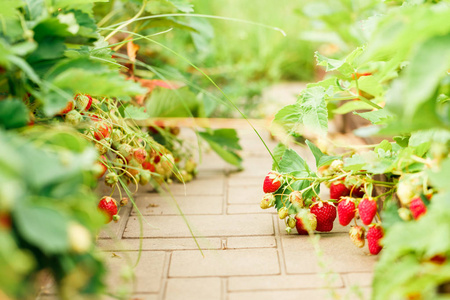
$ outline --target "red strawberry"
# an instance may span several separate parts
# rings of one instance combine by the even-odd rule
[[[370,226],[368,230],[367,237],[368,242],[369,252],[374,255],[378,254],[382,249],[383,248],[380,244],[380,239],[382,239],[384,235],[383,228],[379,225],[372,225],[374,226]]]
[[[263,187],[264,194],[265,193],[272,193],[276,191],[280,188],[281,184],[282,177],[281,176],[278,172],[274,171],[270,171],[266,176],[264,180]]]
[[[149,162],[147,161],[143,162],[142,165],[143,169],[148,170],[151,172],[155,172],[155,166]]]
[[[448,258],[444,255],[438,254],[431,257],[429,261],[436,264],[441,265],[445,263],[447,259]]]
[[[96,174],[98,170],[97,179],[98,179],[102,177],[106,172],[108,169],[104,162],[105,160],[106,162],[106,157],[102,155],[103,156],[100,156],[101,159],[96,163],[98,167],[95,168],[96,172],[95,170]]]
[[[97,140],[101,140],[101,139],[109,137],[111,133],[111,128],[109,124],[108,124],[104,121],[96,121],[94,125],[94,138]]]
[[[73,108],[74,107],[73,102],[71,99],[67,104],[66,107],[59,112],[58,115],[64,115],[71,111]]]
[[[425,214],[427,210],[427,208],[420,197],[416,197],[412,199],[410,203],[410,210],[415,220],[418,220],[421,216]]]
[[[112,221],[113,220],[113,216],[117,214],[118,212],[117,204],[115,200],[111,197],[105,196],[100,201],[98,205],[98,209],[106,215],[107,219],[106,218],[106,223],[108,223]]]
[[[302,220],[300,214],[298,214],[295,216],[296,222],[296,228],[300,236],[301,235],[308,235],[308,232],[304,225]],[[317,219],[315,215],[311,213],[308,212],[305,217],[308,218],[309,221],[311,226],[311,230],[316,230],[317,226]]]
[[[365,194],[364,186],[362,185],[359,187],[355,187],[350,189],[352,192],[352,197],[357,198],[362,198]]]
[[[310,209],[311,213],[315,215],[317,219],[317,226],[316,231],[328,232],[333,229],[333,223],[336,217],[336,207],[331,202],[319,201],[312,204]]]
[[[359,203],[358,208],[359,214],[363,223],[368,226],[372,221],[377,211],[377,205],[375,200],[371,198],[365,198]]]
[[[147,151],[145,149],[141,148],[136,148],[138,149],[134,149],[133,153],[134,157],[140,164],[144,163],[144,162],[147,157]]]
[[[86,95],[78,94],[73,98],[75,99],[77,108],[81,111],[85,111],[89,110],[92,104],[93,100],[91,96],[90,95]]]
[[[330,186],[330,199],[338,200],[342,197],[348,196],[350,192],[350,191],[345,185],[343,182],[332,182]]]
[[[339,220],[339,223],[343,226],[347,226],[352,220],[355,216],[355,212],[356,208],[354,201],[354,199],[349,197],[344,197],[339,203],[337,208]]]

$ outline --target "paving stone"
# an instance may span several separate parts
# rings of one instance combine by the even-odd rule
[[[318,288],[333,287],[333,288],[344,287],[344,283],[340,275],[336,274],[332,281],[327,285],[323,278],[317,274],[306,274],[302,275],[295,275],[273,276],[264,276],[242,277],[230,277],[228,280],[228,291],[249,291],[272,290],[306,289]]]
[[[260,237],[229,237],[227,240],[227,248],[230,249],[255,248],[269,248],[276,247],[276,242],[275,237],[271,236],[262,236]]]
[[[345,282],[346,286],[350,287],[353,286],[367,287],[371,287],[373,278],[373,273],[371,272],[362,272],[360,273],[352,273],[342,274],[343,277]]]
[[[227,208],[227,214],[276,214],[276,210],[272,209],[261,209],[259,205],[260,204],[240,204],[236,205],[228,205]]]
[[[193,250],[198,249],[197,245],[192,237],[188,238],[146,238],[142,240],[142,251],[155,250]],[[109,251],[127,251],[138,250],[140,246],[140,239],[123,239],[118,241],[109,239],[102,240],[98,240],[97,244],[102,250]],[[221,249],[221,238],[203,238],[197,237],[197,241],[202,249]]]
[[[262,187],[262,184],[254,185],[250,185],[243,182],[241,186],[232,186],[228,187],[228,204],[253,204],[259,207],[259,205],[264,194]]]
[[[197,179],[184,184],[179,183],[175,183],[169,186],[171,192],[174,196],[185,195],[209,195],[207,196],[214,195],[224,195],[224,178],[209,178],[207,179]]]
[[[133,271],[136,277],[135,292],[138,293],[155,293],[161,290],[162,277],[165,261],[166,252],[158,251],[143,251],[139,262],[137,266]],[[108,274],[107,283],[108,289],[113,292],[114,292],[117,287],[120,287],[120,283],[123,282],[120,275],[123,268],[132,267],[135,263],[138,256],[138,251],[134,251],[132,252],[106,253]]]
[[[121,238],[122,235],[129,217],[131,209],[131,203],[130,203],[126,206],[122,207],[119,213],[120,219],[117,223],[115,222],[111,222],[106,225],[104,229],[101,230],[98,236],[99,239]],[[116,200],[118,199],[117,197]]]
[[[166,289],[165,300],[210,300],[221,300],[222,285],[220,278],[172,278],[168,280]]]
[[[334,272],[346,273],[349,272],[372,272],[377,257],[369,255],[367,248],[360,249],[354,246],[347,234],[334,233],[332,234],[321,235],[319,244],[323,252],[323,257],[328,268]],[[286,269],[288,274],[318,273],[323,271],[318,264],[318,260],[308,236],[293,236],[286,236],[281,239],[283,250],[285,257]]]
[[[316,289],[314,290],[300,290],[278,291],[263,291],[241,292],[233,292],[228,294],[227,300],[246,300],[250,299],[267,300],[301,300],[305,299],[310,300],[341,299],[354,300],[370,300],[370,290],[366,289],[361,290],[362,294],[362,298],[352,293],[348,290],[344,289],[337,289],[335,290],[339,298],[333,298],[331,292],[331,291],[323,289]],[[348,298],[345,298],[345,295],[348,295]]]
[[[188,277],[211,276],[225,276],[248,275],[263,275],[280,274],[280,268],[276,249],[245,249],[241,250],[230,250],[204,251],[204,257],[197,251],[187,250],[189,251],[177,251],[173,252],[169,271],[169,277]]]
[[[221,214],[222,210],[223,196],[175,196],[175,199],[184,214],[195,214],[199,215],[204,214]],[[142,215],[178,215],[180,214],[172,198],[168,197],[164,197],[157,195],[141,195],[136,198],[136,204],[139,210]],[[138,211],[133,207],[131,214],[134,215],[139,215]]]
[[[234,215],[188,216],[187,220],[196,235],[206,237],[264,235],[274,235],[273,223],[271,215],[255,215]],[[144,216],[143,237],[192,237],[188,228],[182,217],[177,216]],[[126,228],[124,232],[124,238],[139,238],[141,234],[138,217],[130,217]]]
[[[264,178],[267,173],[272,169],[272,163],[269,155],[267,152],[267,156],[260,157],[256,156],[252,156],[247,158],[243,161],[242,165],[244,169],[238,172],[233,168],[228,167],[231,172],[229,177],[256,177],[260,176],[260,177]]]
[[[265,176],[247,177],[239,177],[229,176],[228,181],[228,185],[229,187],[233,187],[237,186],[239,187],[243,186],[248,185],[256,186],[259,185],[261,189],[262,189]]]

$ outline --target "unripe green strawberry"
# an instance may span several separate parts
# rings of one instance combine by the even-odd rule
[[[119,153],[128,161],[130,161],[132,157],[133,149],[130,145],[126,144],[121,144],[118,148]]]
[[[77,94],[75,97],[76,106],[78,110],[82,111],[86,111],[89,110],[92,104],[92,97],[88,95]]]
[[[364,246],[365,242],[365,231],[364,227],[358,226],[352,226],[349,232],[349,234],[350,238],[355,245],[360,248],[361,248]]]
[[[120,206],[126,206],[128,203],[129,199],[127,197],[123,197],[120,202]]]
[[[411,215],[410,210],[405,207],[402,207],[398,209],[398,212],[397,210],[399,216],[402,220],[407,221],[411,220]]]
[[[270,207],[274,206],[275,202],[275,196],[271,193],[266,193],[261,201],[260,206],[262,209],[266,209]]]
[[[343,161],[338,159],[339,160],[334,160],[330,165],[330,171],[335,172],[341,172],[339,171],[343,168],[344,164]]]
[[[115,173],[111,172],[105,176],[105,184],[112,187],[113,186],[118,183],[119,176]]]
[[[289,234],[292,232],[292,228],[288,226],[285,228],[286,233]]]
[[[68,237],[70,250],[74,252],[79,254],[84,253],[90,250],[92,243],[92,237],[89,231],[83,226],[74,222],[70,222],[68,228]]]
[[[139,182],[141,185],[145,185],[148,184],[151,178],[151,173],[147,170],[143,170],[139,172],[140,178]]]
[[[296,221],[295,217],[289,217],[288,219],[288,223],[287,221],[289,227],[294,228],[296,225],[297,221]]]
[[[186,161],[185,166],[185,170],[189,173],[194,173],[196,169],[197,166],[195,161],[192,159],[190,159]]]
[[[113,221],[117,223],[120,219],[120,216],[117,214],[113,216]]]
[[[302,195],[300,191],[294,191],[289,194],[289,201],[295,206],[299,208],[303,208],[304,207],[304,203],[302,197]]]
[[[279,218],[281,219],[285,219],[289,214],[288,209],[286,207],[282,207],[278,212]]]
[[[77,111],[76,110],[72,110],[68,112],[65,117],[65,122],[70,124],[74,126],[78,125],[83,120],[83,116]]]
[[[106,154],[109,148],[109,144],[105,141],[104,141],[105,139],[102,140],[98,141],[97,141],[94,146],[100,155],[102,155]]]
[[[181,180],[183,180],[180,182],[186,182],[184,183],[191,181],[193,178],[193,176],[185,170],[181,170],[179,174],[177,175],[180,176],[181,176]]]

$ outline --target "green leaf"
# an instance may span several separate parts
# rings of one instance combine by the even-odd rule
[[[196,98],[195,94],[190,91],[188,86],[179,89],[173,90],[161,88],[157,88],[153,90],[150,99],[147,100],[146,107],[150,117],[186,117],[197,116],[197,113],[200,107],[203,103]]]
[[[341,158],[338,156],[329,156],[323,153],[318,147],[308,140],[306,140],[306,143],[314,156],[316,161],[316,167],[318,168],[329,164],[333,161]]]
[[[319,135],[326,135],[328,128],[328,114],[327,107],[325,99],[326,93],[323,87],[314,87],[305,90],[302,92],[300,100],[301,108],[301,112],[303,116],[302,120],[306,130]]]
[[[390,142],[388,140],[384,140],[374,148],[374,152],[378,153],[378,150],[381,149],[385,151],[390,151],[392,150],[392,146]]]
[[[68,234],[68,219],[58,211],[45,207],[27,205],[17,205],[13,212],[15,223],[19,232],[28,242],[38,247],[48,254],[54,254],[67,251],[69,247]]]
[[[280,172],[286,174],[290,174],[297,177],[308,176],[310,175],[310,169],[306,162],[292,149],[287,149],[284,153],[281,160],[279,164]]]
[[[418,146],[422,144],[422,143],[431,142],[446,144],[449,140],[450,142],[450,131],[443,129],[431,129],[429,130],[424,130],[413,132],[409,140],[409,145],[412,146]]]
[[[389,112],[385,109],[378,109],[380,110],[376,110],[368,112],[360,113],[354,112],[354,114],[358,115],[368,120],[372,123],[377,125],[386,123],[395,117]]]
[[[356,110],[372,110],[373,108],[374,107],[370,105],[365,102],[361,101],[349,101],[340,106],[338,108],[333,110],[333,113],[340,114],[344,114],[355,111]]]
[[[127,118],[137,120],[145,120],[149,118],[149,114],[146,112],[144,107],[137,107],[133,105],[129,105],[125,108],[124,113],[125,118]]]
[[[22,127],[26,125],[28,121],[28,110],[25,104],[21,101],[17,99],[9,99],[0,101],[0,127],[7,129],[17,128]]]
[[[450,176],[450,158],[447,158],[442,162],[439,170],[438,171],[430,170],[427,171],[431,184],[435,187],[442,190],[450,190],[449,180]]]
[[[276,161],[278,162],[281,160],[284,153],[287,149],[286,145],[282,143],[278,143],[276,147],[272,150],[272,153]],[[274,162],[273,162],[272,166],[272,170],[278,170],[278,164]]]
[[[281,128],[285,132],[289,134],[293,134],[299,133],[302,123],[302,114],[300,106],[297,102],[296,104],[288,105],[279,110],[275,115],[274,119],[272,122],[272,128],[275,133]]]
[[[175,7],[179,10],[185,13],[189,13],[194,11],[193,7],[194,6],[185,0],[166,0],[169,2]]]
[[[206,132],[199,132],[200,137],[202,137],[211,147],[215,152],[227,162],[240,168],[241,167],[242,158],[234,151],[242,149],[239,144],[239,139],[235,130],[233,129],[219,129],[217,130],[213,130],[212,133]]]
[[[327,72],[336,70],[345,75],[350,75],[353,71],[353,70],[349,64],[347,64],[345,60],[339,60],[328,58],[322,55],[318,52],[316,50],[315,55],[315,56],[317,60],[317,65],[325,67],[326,71]]]

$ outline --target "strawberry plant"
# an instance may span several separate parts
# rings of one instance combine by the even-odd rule
[[[364,247],[366,236],[369,252],[381,255],[375,270],[372,299],[437,299],[447,293],[450,285],[450,246],[448,236],[450,231],[449,210],[450,124],[449,111],[450,25],[446,20],[450,10],[446,1],[422,2],[405,1],[401,7],[392,3],[375,14],[368,16],[364,42],[342,59],[327,57],[317,51],[316,56],[318,65],[324,67],[329,75],[322,81],[310,84],[301,93],[297,102],[281,109],[276,115],[273,124],[274,133],[278,133],[284,142],[279,144],[273,152],[273,170],[280,174],[282,185],[264,199],[274,197],[268,206],[273,206],[278,210],[288,210],[287,233],[296,225],[299,233],[331,230],[336,208],[341,225],[356,223],[349,230],[351,241],[358,247]],[[366,119],[371,125],[356,129],[354,133],[360,137],[383,136],[382,142],[365,147],[349,146],[334,150],[324,144],[328,133],[328,119],[337,114],[352,113],[353,117]],[[309,141],[305,142],[317,161],[315,166],[310,166],[293,150],[288,148],[289,142],[299,135],[315,136],[319,147]],[[330,189],[330,199],[320,199],[319,192],[327,185]],[[289,197],[293,192],[301,194],[303,206]],[[317,227],[303,225],[316,223],[306,217],[309,213],[316,214]],[[288,221],[293,218],[299,221],[295,225]]]
[[[126,33],[120,24],[103,36],[95,20],[103,14],[101,10],[93,10],[95,0],[55,1],[19,1],[2,2],[0,33],[0,188],[0,298],[26,299],[35,297],[35,282],[45,271],[54,277],[61,298],[95,297],[105,292],[104,281],[105,267],[94,246],[95,238],[105,222],[119,221],[118,211],[130,200],[134,204],[129,184],[140,185],[150,184],[156,189],[175,178],[182,182],[190,181],[196,173],[196,163],[193,159],[193,150],[185,146],[176,129],[157,127],[157,133],[151,132],[147,126],[137,123],[152,117],[186,117],[202,111],[195,93],[188,88],[172,89],[166,81],[158,81],[164,88],[154,90],[148,86],[160,72],[147,73],[149,65],[136,58],[137,49],[133,55],[133,32]],[[235,130],[206,130],[197,134],[227,161],[239,167],[242,160],[236,152],[240,148]],[[100,179],[111,188],[111,195],[94,195],[92,191]],[[160,1],[175,10],[186,11],[186,5],[179,1]],[[121,198],[116,200],[110,197],[117,189]],[[186,106],[184,95],[193,103]],[[127,44],[126,53],[119,49]],[[122,197],[124,191],[128,197]]]

